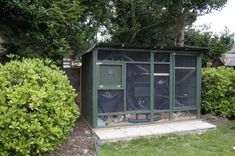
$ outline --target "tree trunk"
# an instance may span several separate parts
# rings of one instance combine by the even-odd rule
[[[179,22],[177,34],[175,42],[175,46],[179,47],[183,47],[184,45],[184,36],[185,32],[184,32],[188,17],[188,13],[185,13],[180,16],[182,17],[180,17],[178,22]]]
[[[133,0],[131,2],[131,7],[132,21],[132,25],[135,26],[137,25],[136,16],[136,2],[137,1]]]
[[[179,30],[178,40],[177,38],[178,42],[177,45],[178,43],[178,47],[183,47],[184,45],[184,33],[185,25],[181,27],[181,30]]]
[[[4,44],[4,40],[0,35],[0,57],[6,50],[3,45]]]
[[[137,34],[139,30],[137,23],[136,14],[136,0],[131,0],[131,12],[132,26],[132,27],[136,28],[133,30],[135,30],[132,35],[130,39],[131,42],[133,42],[135,37],[136,37]]]

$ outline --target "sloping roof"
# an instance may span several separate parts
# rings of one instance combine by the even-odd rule
[[[220,60],[224,65],[224,66],[228,66],[232,67],[235,66],[235,54],[230,54],[226,53],[228,54],[224,54],[219,58]]]
[[[203,53],[207,53],[209,50],[209,48],[203,47],[177,47],[161,46],[149,46],[137,45],[123,44],[119,43],[121,44],[118,44],[101,43],[97,45],[94,47],[101,48],[109,48],[126,49],[136,49],[153,50],[164,50],[181,51],[191,51]]]
[[[190,52],[194,51],[193,52],[203,53],[207,53],[209,52],[209,48],[201,47],[176,47],[158,46],[141,46],[135,45],[117,44],[111,44],[101,43],[99,44],[91,46],[88,50],[87,50],[79,54],[79,56],[81,56],[91,51],[96,48],[98,49],[102,48],[111,49],[131,49],[146,50],[146,51],[150,50],[155,52],[163,50],[166,51],[184,52],[190,51]]]

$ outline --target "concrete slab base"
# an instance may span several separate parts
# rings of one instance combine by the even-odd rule
[[[109,128],[93,129],[93,131],[97,137],[101,142],[101,143],[108,142],[112,142],[122,140],[128,140],[140,137],[144,137],[174,133],[180,134],[189,133],[199,133],[204,132],[210,129],[215,129],[216,127],[215,125],[199,120],[192,120],[188,121],[182,121],[166,123],[162,123],[145,125],[140,125],[125,127],[115,127]]]

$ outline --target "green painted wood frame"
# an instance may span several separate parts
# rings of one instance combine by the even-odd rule
[[[98,48],[93,50],[93,69],[94,74],[93,83],[94,87],[93,92],[93,109],[92,113],[94,121],[92,127],[97,128],[97,120],[98,116],[105,115],[124,115],[129,114],[146,113],[150,113],[151,120],[148,124],[154,123],[153,118],[154,113],[169,112],[169,121],[173,120],[173,113],[179,111],[186,111],[197,110],[197,118],[200,118],[201,100],[201,55],[197,52],[183,52],[183,53],[172,51],[143,50],[129,49],[120,49],[122,50],[116,49],[102,48]],[[150,111],[127,111],[126,108],[126,64],[146,64],[150,65]],[[184,108],[174,109],[175,99],[175,55],[188,55],[197,57],[196,78],[196,107],[188,107]],[[170,99],[170,106],[169,110],[154,110],[154,74],[153,76],[154,70],[154,64],[168,64],[170,69],[170,79],[169,77],[170,85],[169,97]],[[98,113],[97,102],[97,94],[98,90],[105,90],[103,89],[116,90],[123,90],[124,98],[124,111],[122,112],[102,113]],[[103,65],[122,65],[122,88],[109,87],[111,88],[99,88],[98,84],[100,76],[99,77],[100,67],[101,63]],[[126,61],[120,61],[102,60],[98,60],[98,52],[100,49],[105,50],[127,51],[127,52],[131,51],[140,52],[146,52],[150,53],[150,62]],[[159,52],[170,53],[170,62],[154,62],[154,54]]]

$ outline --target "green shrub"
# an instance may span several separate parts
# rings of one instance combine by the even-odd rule
[[[37,155],[44,152],[52,151],[61,144],[63,140],[67,138],[73,127],[75,121],[78,116],[78,109],[74,99],[76,96],[75,91],[71,86],[66,76],[55,65],[51,65],[49,61],[44,61],[37,59],[24,59],[21,61],[13,61],[4,65],[0,65],[0,155]]]
[[[203,69],[202,84],[202,106],[205,111],[211,113],[215,115],[219,115],[224,117],[228,117],[230,118],[235,116],[235,71],[231,68],[220,67],[218,68],[207,68]]]

